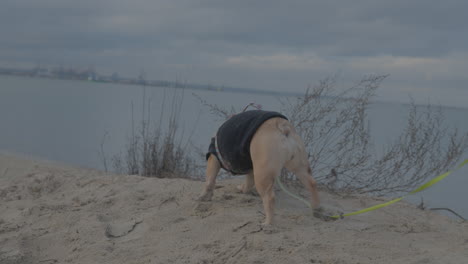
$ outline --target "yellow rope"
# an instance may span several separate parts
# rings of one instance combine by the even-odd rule
[[[430,187],[445,178],[449,175],[454,171],[459,169],[467,164],[468,164],[468,159],[465,159],[460,165],[456,167],[456,169],[452,171],[452,170],[442,174],[432,179],[414,190],[410,192],[406,195],[392,200],[387,202],[369,207],[364,209],[349,213],[345,214],[329,216],[325,216],[335,219],[343,218],[343,217],[361,214],[367,212],[379,209],[398,202],[403,199],[407,196],[420,192]],[[291,196],[305,203],[309,207],[311,207],[310,203],[301,197],[295,195],[288,191],[281,182],[278,175],[277,180],[279,185],[281,189]]]

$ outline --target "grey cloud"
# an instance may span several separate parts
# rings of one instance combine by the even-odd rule
[[[95,65],[112,71],[116,70],[133,74],[143,68],[156,78],[172,78],[177,74],[185,75],[190,81],[222,83],[228,85],[280,90],[289,87],[303,88],[310,82],[337,72],[357,78],[370,72],[391,73],[396,85],[402,85],[395,80],[407,80],[408,84],[416,83],[416,78],[427,78],[418,86],[437,85],[435,80],[450,79],[452,86],[466,84],[466,80],[457,72],[466,72],[467,63],[456,59],[459,53],[463,58],[468,52],[468,35],[466,31],[468,2],[455,0],[441,1],[416,0],[412,1],[395,0],[323,1],[296,0],[292,1],[277,0],[245,1],[186,0],[182,1],[162,0],[87,0],[75,1],[53,0],[4,0],[0,5],[0,61],[22,61]],[[410,74],[406,64],[410,58],[438,60],[431,67],[424,67],[424,63],[415,65],[415,74]],[[451,71],[437,71],[445,67]]]
[[[225,5],[217,1],[200,1],[199,5],[191,1],[120,1],[44,1],[21,1],[23,5],[2,8],[2,20],[10,22],[18,32],[9,31],[15,38],[9,40],[13,43],[23,42],[31,44],[43,44],[45,40],[51,38],[48,44],[69,46],[80,41],[70,43],[71,35],[77,35],[77,38],[92,39],[98,45],[102,42],[115,46],[147,48],[182,41],[203,43],[216,41],[218,45],[234,44],[240,46],[251,45],[304,51],[311,49],[330,55],[356,55],[367,56],[382,54],[427,56],[431,54],[443,54],[464,48],[467,43],[466,37],[461,36],[465,19],[463,12],[467,4],[445,1],[441,4],[437,1],[330,1],[320,4],[310,1],[234,1]],[[39,39],[31,37],[39,33],[44,39]],[[87,42],[82,42],[83,47],[93,47]],[[456,37],[458,41],[450,41],[450,37]]]

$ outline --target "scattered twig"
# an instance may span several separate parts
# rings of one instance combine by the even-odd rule
[[[259,225],[259,228],[248,233],[249,234],[251,234],[258,233],[264,230],[264,226],[263,225]]]
[[[175,196],[170,196],[170,197],[163,200],[161,202],[158,208],[159,210],[161,207],[161,206],[167,203],[171,202],[175,202],[177,205],[178,206],[179,206],[179,202],[178,204],[177,200]]]
[[[417,207],[418,209],[425,210],[426,209],[423,198],[421,196],[421,201],[419,205]]]
[[[440,210],[445,210],[450,212],[458,217],[464,221],[467,221],[467,219],[466,219],[459,214],[457,213],[453,210],[449,208],[430,208],[429,210],[437,211]]]
[[[39,261],[39,263],[49,262],[52,263],[56,263],[59,261],[56,259],[49,259],[45,260]]]
[[[244,237],[243,240],[242,238],[243,242],[232,254],[227,253],[231,250],[227,250],[222,252],[217,255],[216,260],[217,260],[216,263],[231,263],[232,259],[233,260],[235,261],[234,257],[239,254],[242,250],[246,248],[247,244],[247,242]]]
[[[246,247],[247,243],[248,242],[244,240],[244,242],[238,250],[231,255],[231,258],[235,257],[238,253],[239,253]]]
[[[464,221],[467,221],[467,219],[466,219],[459,214],[457,213],[453,210],[449,208],[428,208],[425,206],[423,198],[421,196],[421,201],[419,205],[418,204],[417,208],[423,210],[429,209],[427,210],[438,211],[443,210],[448,211],[455,215]]]
[[[233,232],[236,232],[246,226],[250,224],[251,223],[253,222],[250,221],[245,222],[247,223],[242,224],[242,225],[237,227],[233,229]]]
[[[112,234],[110,225],[108,225],[106,229],[105,234],[108,238],[117,238],[122,237],[130,233],[135,229],[137,225],[143,222],[143,220],[137,220],[139,221],[135,221],[131,228],[127,231],[119,235],[116,235]]]

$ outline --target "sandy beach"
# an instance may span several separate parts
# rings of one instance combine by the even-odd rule
[[[277,190],[276,209],[276,223],[273,228],[263,229],[260,224],[263,220],[261,199],[257,196],[238,193],[235,186],[242,182],[243,178],[222,181],[218,181],[213,202],[195,202],[204,183],[182,179],[166,179],[148,178],[131,175],[114,175],[94,170],[77,168],[52,162],[34,160],[0,154],[0,264],[27,263],[126,263],[290,263],[350,263],[354,264],[377,263],[468,263],[468,224],[425,210],[420,210],[414,205],[403,202],[372,212],[335,221],[327,222],[314,218],[311,211],[300,202]],[[329,194],[322,190],[320,194],[323,206],[331,210],[349,212],[382,202],[386,199],[356,196],[344,198]]]

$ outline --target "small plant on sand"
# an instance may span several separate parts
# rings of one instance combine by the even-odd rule
[[[131,134],[128,139],[124,153],[115,155],[112,159],[113,168],[116,172],[153,177],[164,178],[169,177],[196,178],[199,174],[195,161],[190,155],[188,148],[190,145],[190,138],[185,141],[183,139],[183,133],[179,133],[179,122],[184,93],[184,89],[172,89],[173,92],[171,100],[166,100],[166,90],[163,91],[163,99],[159,111],[159,117],[156,122],[152,122],[151,109],[151,100],[146,98],[146,88],[143,88],[142,109],[142,117],[137,128],[135,128],[133,103],[131,104],[132,112]],[[169,113],[166,113],[166,109],[170,109]]]

